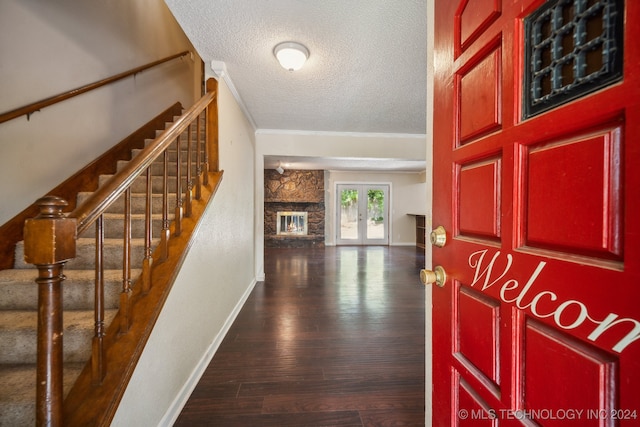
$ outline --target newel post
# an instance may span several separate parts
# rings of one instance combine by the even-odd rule
[[[214,92],[216,93],[216,97],[206,109],[206,149],[207,153],[205,155],[207,159],[207,163],[205,171],[215,172],[219,171],[219,159],[218,136],[218,111],[217,100],[218,84],[217,80],[211,78],[206,81],[206,87],[207,93]],[[205,174],[205,179],[207,179],[207,174]]]
[[[61,285],[64,279],[63,268],[65,262],[76,256],[76,219],[64,217],[63,208],[69,204],[65,200],[54,196],[47,196],[36,201],[41,210],[37,217],[26,220],[24,230],[24,258],[27,263],[35,264],[38,270],[38,276],[36,280],[38,287],[37,367],[36,381],[36,426],[62,426],[63,380],[63,334]]]

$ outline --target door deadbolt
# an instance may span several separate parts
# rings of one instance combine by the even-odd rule
[[[441,266],[436,266],[433,271],[425,269],[420,270],[420,279],[423,284],[426,285],[434,283],[439,287],[443,287],[447,279],[445,269]]]
[[[442,248],[446,243],[447,238],[446,235],[446,231],[444,227],[442,226],[438,226],[437,228],[431,231],[430,236],[430,243],[434,246]]]

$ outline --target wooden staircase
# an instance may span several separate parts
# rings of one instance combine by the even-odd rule
[[[108,361],[106,381],[92,377],[92,344],[96,335],[96,230],[91,226],[76,238],[76,256],[64,265],[65,280],[62,284],[63,322],[64,397],[75,387],[77,389],[70,405],[75,413],[80,407],[95,405],[98,413],[102,404],[107,414],[100,414],[75,421],[64,419],[64,425],[86,425],[88,419],[95,425],[107,423],[116,408],[133,368],[125,369],[129,373],[115,379],[110,377]],[[23,240],[16,245],[14,267],[0,271],[0,426],[32,426],[36,424],[36,396],[38,301],[38,286],[35,281],[38,273],[34,266],[25,262],[25,244]],[[130,187],[130,227],[126,228],[125,195],[121,196],[102,213],[104,234],[103,253],[104,298],[100,304],[104,307],[105,345],[114,345],[118,340],[118,328],[110,325],[117,318],[125,282],[132,284],[134,293],[140,296],[140,278],[146,255],[145,240],[148,180],[143,173],[135,179]],[[164,177],[165,165],[164,155],[159,156],[150,167],[151,173],[152,248],[154,264],[161,264],[167,254],[158,254],[157,248],[163,234],[176,234],[176,225],[170,226],[166,218],[172,223],[181,205],[194,187],[187,182],[187,177],[194,181],[198,175],[196,155],[205,150],[205,116],[203,112],[197,118],[201,123],[201,135],[196,135],[196,126],[190,126],[178,138],[181,155],[178,157],[178,142],[173,143],[167,150],[168,177]],[[131,234],[130,247],[131,262],[124,269],[131,272],[123,271],[123,261],[127,257],[123,237],[128,228]],[[188,162],[187,143],[189,130],[192,135],[191,141],[199,141],[202,150],[191,149],[192,161]],[[135,147],[131,152],[131,160],[118,160],[116,170],[121,172],[142,150]],[[74,206],[80,206],[95,192],[79,191]],[[221,177],[214,173],[215,181],[208,186],[206,204],[213,195]],[[129,356],[134,366],[147,339],[143,336],[134,355]],[[112,175],[100,175],[97,192],[109,181]],[[83,400],[92,396],[101,396],[103,403],[94,404]],[[101,390],[103,383],[115,383],[119,385]],[[176,262],[167,262],[165,268],[180,264]],[[180,171],[182,184],[178,186],[177,172]],[[171,253],[172,258],[181,257],[181,253]],[[154,301],[161,304],[164,299],[155,297]],[[182,167],[177,167],[177,158],[182,160]],[[147,336],[151,328],[146,326]],[[153,142],[148,138],[145,145]],[[165,184],[169,191],[164,194]],[[178,197],[178,187],[182,190]]]

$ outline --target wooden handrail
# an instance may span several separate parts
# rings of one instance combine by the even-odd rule
[[[54,96],[29,104],[7,112],[0,114],[0,123],[5,122],[24,115],[30,116],[31,114],[44,108],[65,100],[87,92],[100,87],[117,81],[146,70],[155,66],[189,54],[191,51],[184,51],[132,69],[78,88],[70,90]]]
[[[166,124],[172,121],[183,113],[183,106],[177,101],[148,122],[139,129],[116,144],[111,149],[60,184],[46,193],[56,195],[68,201],[69,209],[65,208],[65,212],[75,209],[78,192],[94,192],[99,184],[99,176],[113,174],[116,170],[116,161],[121,160],[131,160],[132,148],[140,149],[144,147],[144,140],[153,139],[157,136],[157,130],[165,128]],[[0,227],[0,270],[13,268],[15,257],[15,248],[18,243],[23,240],[23,229],[25,220],[35,217],[39,211],[38,207],[34,202]]]
[[[147,169],[150,165],[199,115],[216,97],[216,92],[208,92],[183,115],[157,137],[153,144],[147,146],[120,171],[114,175],[96,191],[81,205],[68,215],[77,220],[77,231],[78,235],[84,231],[124,192],[141,173]]]

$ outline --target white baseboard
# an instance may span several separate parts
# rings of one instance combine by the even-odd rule
[[[200,360],[168,409],[159,424],[159,426],[172,426],[177,419],[180,413],[205,371],[230,328],[258,281],[254,279],[234,308],[228,317],[223,326]]]

